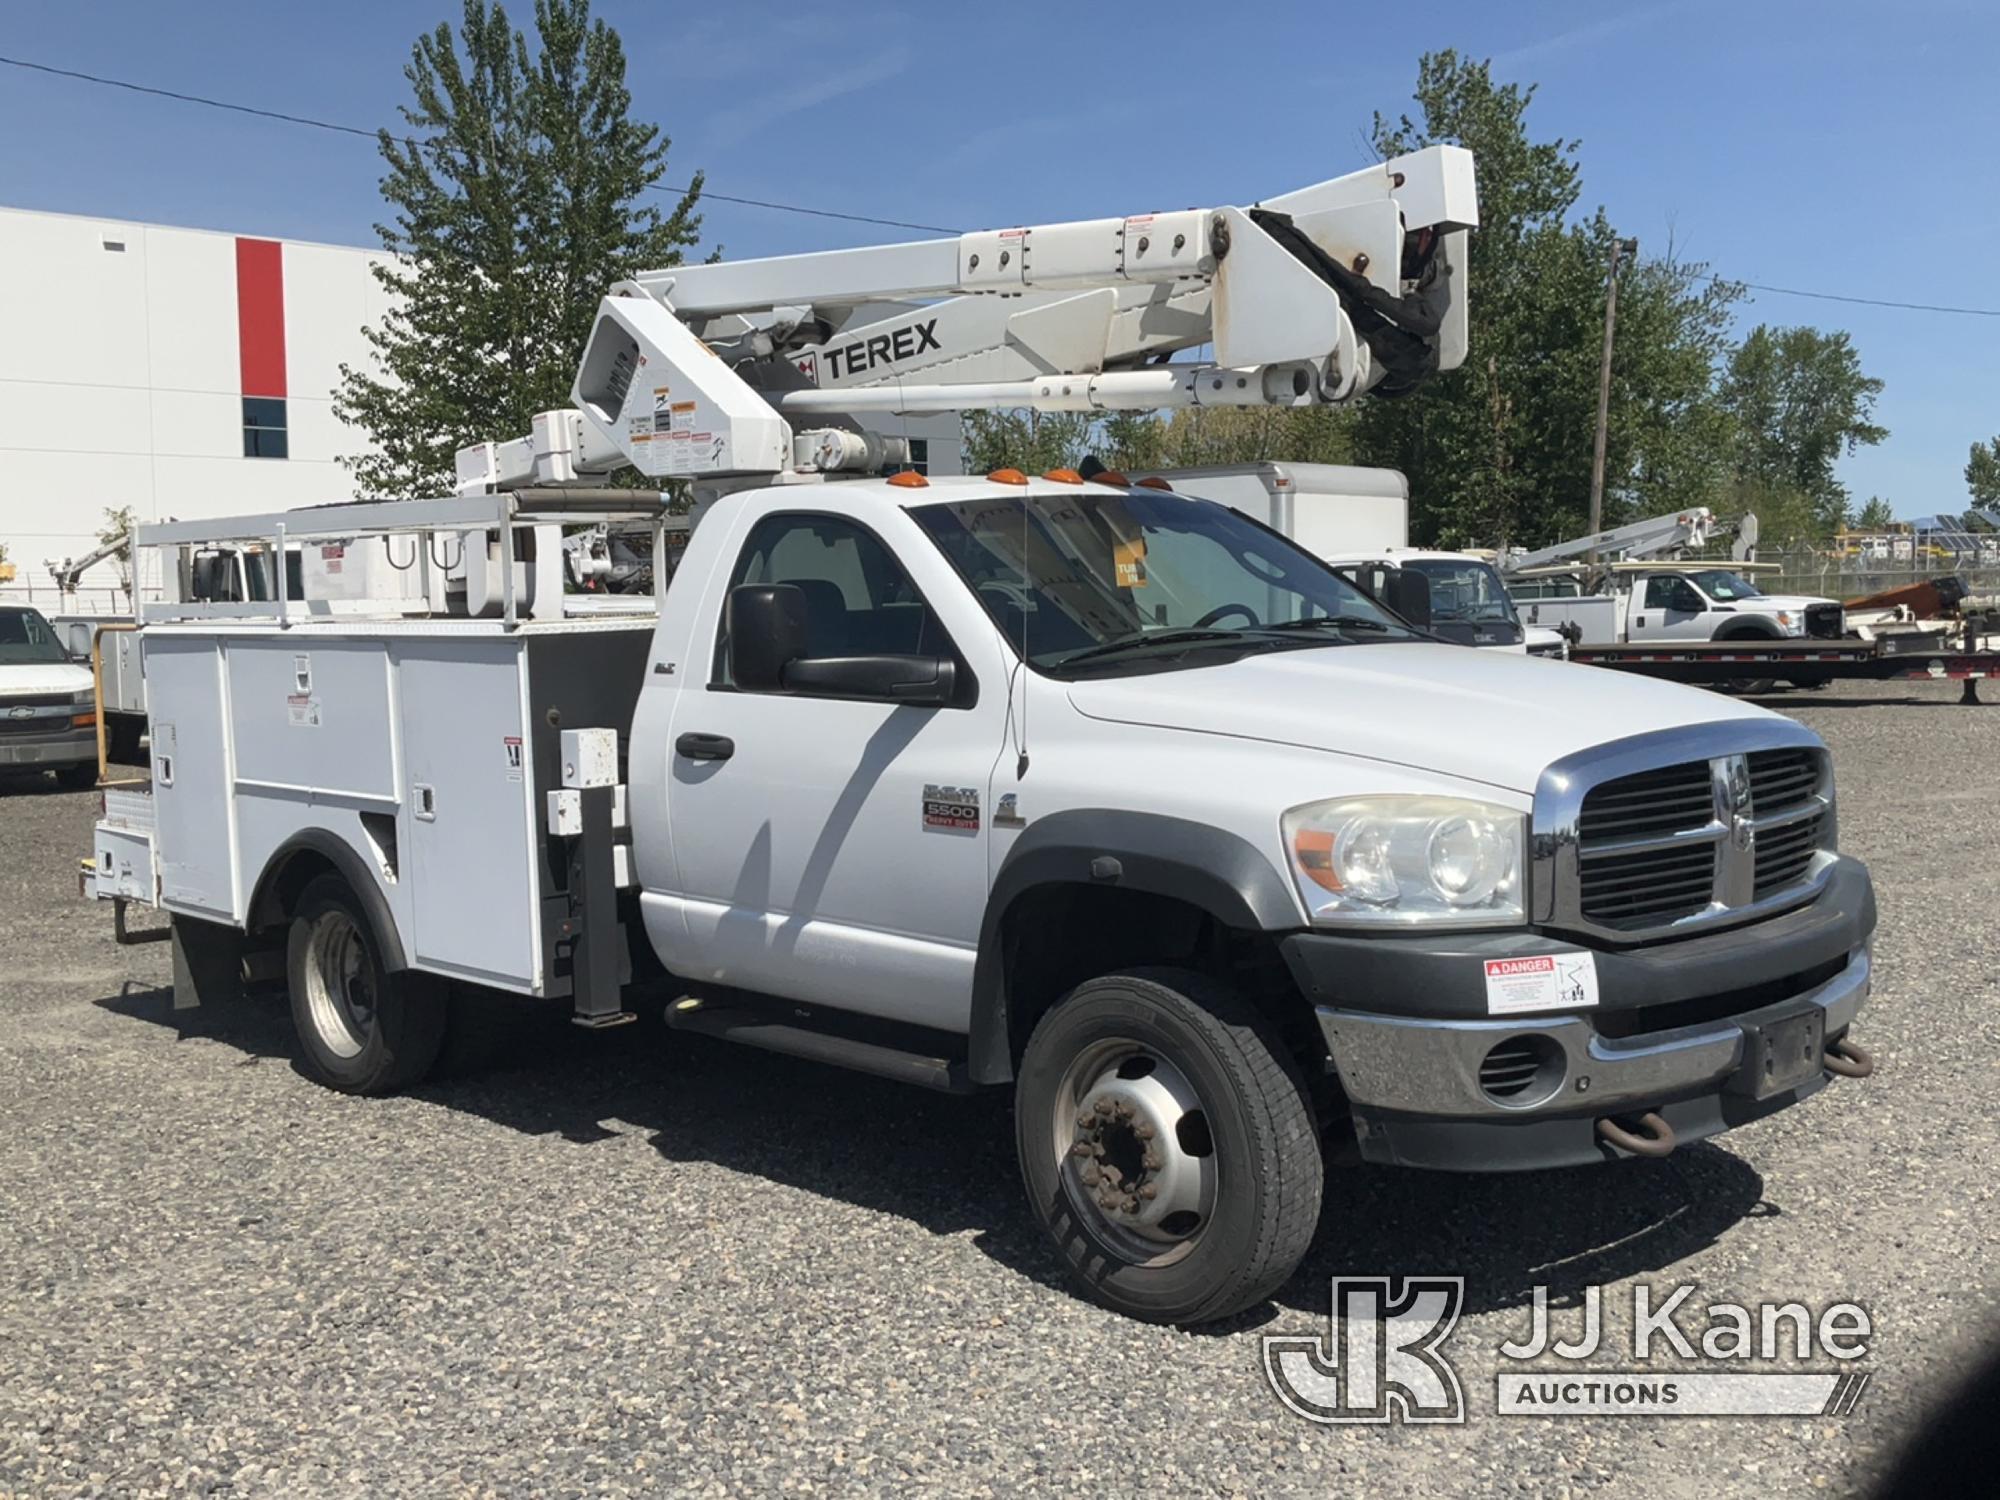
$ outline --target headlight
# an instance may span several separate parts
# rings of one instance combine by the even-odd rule
[[[1792,614],[1787,611],[1778,611],[1775,616],[1779,625],[1787,630],[1791,629],[1794,623]]]
[[[95,687],[85,689],[72,693],[70,701],[73,706],[94,706],[97,700]]]
[[[1466,799],[1420,796],[1385,796],[1314,802],[1287,811],[1281,823],[1297,886],[1313,922],[1331,925],[1408,926],[1492,926],[1523,923],[1525,815],[1500,806]]]

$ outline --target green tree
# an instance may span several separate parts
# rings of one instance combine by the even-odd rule
[[[1848,334],[1801,327],[1778,329],[1759,324],[1732,353],[1719,392],[1734,425],[1735,466],[1738,477],[1797,489],[1811,499],[1820,535],[1830,535],[1849,520],[1850,495],[1833,473],[1839,458],[1886,439],[1887,430],[1869,420],[1883,381],[1865,375]]]
[[[982,474],[1000,468],[1013,468],[1036,476],[1057,468],[1074,468],[1094,446],[1094,421],[1089,413],[1046,413],[1028,409],[970,410],[962,416],[963,463],[967,473]]]
[[[365,492],[387,496],[432,494],[450,486],[455,449],[471,442],[519,436],[537,411],[564,406],[600,298],[615,281],[640,269],[675,265],[698,236],[701,174],[664,215],[648,194],[665,173],[669,142],[655,127],[631,121],[625,57],[616,31],[590,16],[588,0],[535,0],[535,47],[498,4],[466,0],[456,39],[446,23],[418,39],[405,72],[415,101],[401,110],[412,137],[381,133],[378,145],[389,168],[380,185],[392,215],[377,231],[393,258],[374,270],[393,305],[380,327],[367,330],[372,369],[343,368],[334,412],[370,433],[378,451],[344,458]]]
[[[1894,510],[1890,502],[1878,496],[1871,496],[1855,518],[1855,528],[1865,531],[1883,531],[1895,524]]]
[[[1975,503],[1984,506],[2000,504],[2000,435],[1983,444],[1977,442],[1972,445],[1965,473],[1968,488]]]
[[[1412,482],[1412,532],[1424,541],[1539,544],[1580,532],[1587,523],[1608,253],[1616,231],[1602,212],[1578,217],[1581,181],[1575,140],[1534,140],[1527,118],[1535,90],[1493,81],[1488,65],[1445,50],[1420,60],[1415,117],[1375,118],[1374,145],[1386,157],[1446,141],[1468,146],[1478,158],[1481,226],[1469,236],[1467,277],[1473,314],[1472,350],[1465,367],[1433,380],[1405,400],[1365,402],[1354,419],[1354,461],[1400,468]],[[1742,291],[1670,251],[1628,263],[1621,275],[1606,464],[1607,523],[1709,501],[1727,478],[1725,421],[1713,399],[1714,368],[1727,349],[1729,308]]]

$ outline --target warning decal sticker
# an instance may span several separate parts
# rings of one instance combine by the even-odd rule
[[[925,830],[957,834],[977,833],[980,825],[979,796],[976,788],[946,786],[927,784],[922,791],[922,825]]]
[[[503,740],[507,780],[517,782],[523,779],[522,739],[518,736],[505,736]]]
[[[288,695],[288,722],[291,726],[317,728],[321,726],[320,706],[317,700],[308,694],[301,693]]]
[[[1588,1008],[1598,1005],[1599,996],[1594,954],[1585,951],[1484,961],[1487,1011],[1494,1016],[1550,1010]]]

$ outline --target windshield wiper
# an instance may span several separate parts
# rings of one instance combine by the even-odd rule
[[[1064,658],[1054,665],[1063,667],[1124,652],[1133,649],[1158,645],[1194,644],[1216,641],[1239,641],[1245,639],[1245,633],[1240,631],[1189,627],[1135,632],[1087,647]]]
[[[1297,631],[1324,628],[1378,632],[1385,633],[1396,627],[1385,621],[1365,617],[1344,615],[1309,617],[1275,623],[1260,628],[1270,631]]]

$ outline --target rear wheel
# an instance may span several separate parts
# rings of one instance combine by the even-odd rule
[[[1079,1281],[1098,1302],[1147,1321],[1192,1324],[1220,1318],[1258,1303],[1292,1274],[1316,1227],[1324,1180],[1318,1135],[1302,1078],[1268,1021],[1241,996],[1194,973],[1151,969],[1087,981],[1044,1017],[1025,1048],[1016,1089],[1017,1145],[1030,1202]]]
[[[316,878],[303,891],[295,909],[287,946],[287,971],[292,1013],[305,1067],[318,1081],[343,1092],[366,1094],[388,1093],[420,1080],[435,1061],[445,1036],[446,1002],[443,987],[428,975],[385,970],[378,938],[345,880],[329,875]]]

